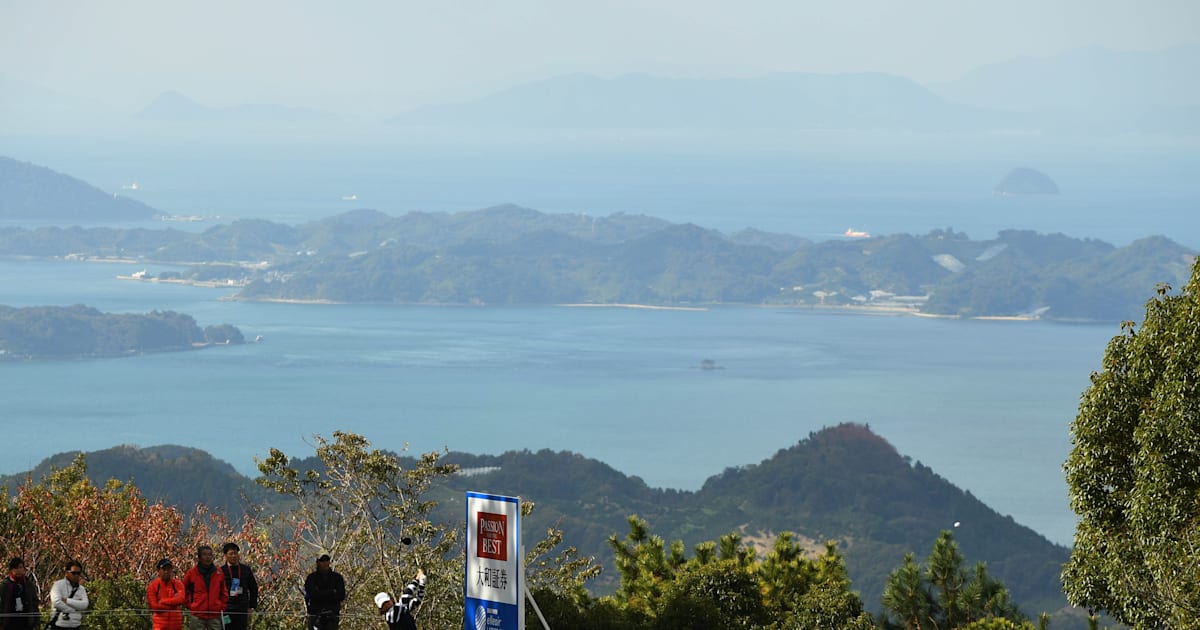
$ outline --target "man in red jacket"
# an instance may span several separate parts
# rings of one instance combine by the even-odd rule
[[[188,571],[183,580],[187,596],[186,603],[192,618],[192,630],[222,630],[224,626],[223,617],[228,598],[228,592],[225,587],[223,574],[214,563],[214,551],[210,545],[201,545],[197,552],[197,564]]]
[[[165,558],[157,562],[158,578],[151,581],[147,587],[147,599],[152,612],[153,630],[182,630],[182,615],[181,608],[185,601],[186,596],[183,583],[178,579],[174,577],[174,569],[170,560]]]

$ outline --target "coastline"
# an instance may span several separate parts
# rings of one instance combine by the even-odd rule
[[[797,309],[880,316],[911,316],[934,319],[954,319],[988,321],[1011,321],[1015,322],[1044,321],[1042,317],[1027,315],[999,315],[964,317],[960,315],[924,313],[911,306],[894,304],[866,305],[782,304],[739,304],[729,303],[721,306]],[[712,309],[707,306],[678,306],[632,303],[557,303],[549,306],[565,308],[615,308],[660,311],[706,312]],[[306,298],[242,297],[235,294],[218,297],[219,301],[230,301],[312,305],[351,304],[355,302],[333,300],[322,298]],[[246,284],[233,281],[199,281],[180,279],[145,278],[121,275],[117,279],[157,283],[177,284],[210,288],[242,288]],[[426,306],[457,306],[462,304],[422,304]]]
[[[287,298],[250,298],[240,297],[236,295],[229,295],[218,298],[218,301],[275,303],[288,304],[306,304],[310,305],[315,304],[324,305],[351,304],[348,302],[343,302],[326,299],[309,299]]]
[[[189,280],[191,279],[173,278],[141,277],[134,275],[119,275],[115,277],[120,280],[167,284],[176,284],[209,288],[243,288],[248,283],[231,280],[217,281]]]
[[[554,306],[572,308],[615,308],[657,310],[682,311],[692,311],[699,312],[708,311],[709,307],[691,307],[654,305],[627,303],[567,303],[563,304],[556,304]]]

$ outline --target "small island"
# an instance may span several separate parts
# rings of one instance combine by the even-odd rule
[[[993,189],[994,194],[1000,196],[1039,195],[1056,195],[1060,194],[1058,186],[1049,176],[1035,169],[1022,167],[1011,170]]]
[[[200,328],[191,316],[171,311],[155,311],[145,314],[110,314],[82,305],[64,307],[46,306],[19,308],[0,305],[0,361],[16,361],[40,359],[69,359],[131,356],[151,352],[191,350],[216,345],[244,344],[243,334],[235,326],[224,324]]]

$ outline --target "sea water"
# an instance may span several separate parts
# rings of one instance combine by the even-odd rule
[[[543,148],[409,146],[402,138],[350,141],[248,140],[243,138],[120,140],[0,136],[0,154],[39,164],[81,179],[105,191],[140,200],[167,214],[211,217],[196,224],[154,222],[145,227],[195,230],[238,219],[255,218],[290,224],[318,220],[353,209],[370,208],[396,217],[414,211],[459,213],[510,202],[547,213],[640,214],[732,233],[749,227],[819,240],[840,237],[848,227],[877,235],[918,234],[949,227],[978,240],[992,239],[1002,230],[1021,229],[1099,239],[1121,247],[1146,236],[1165,235],[1188,247],[1200,247],[1199,195],[1193,176],[1200,167],[1200,151],[1193,147],[1157,146],[1148,140],[1110,146],[1102,141],[964,139],[925,137],[873,141],[848,155],[828,138],[800,137],[790,151],[761,153],[711,148],[618,150],[552,144]],[[1034,166],[1056,180],[1062,195],[994,196],[994,185],[1014,166]]]
[[[726,468],[755,464],[826,426],[844,422],[866,423],[899,450],[996,509],[1059,543],[1070,544],[1074,528],[1061,467],[1070,449],[1069,422],[1116,325],[1059,325],[1043,322],[967,321],[776,308],[726,307],[697,311],[531,306],[476,307],[251,303],[220,300],[229,291],[116,280],[116,276],[146,268],[140,265],[0,260],[0,303],[14,306],[86,304],[108,312],[184,311],[202,326],[229,322],[260,343],[114,359],[0,363],[0,414],[6,447],[0,474],[27,470],[48,455],[68,450],[97,450],[120,444],[180,444],[202,448],[252,476],[255,462],[275,447],[298,457],[312,454],[313,434],[329,437],[336,429],[364,434],[376,447],[417,453],[445,449],[490,455],[513,449],[567,449],[599,460],[655,486],[693,490]],[[719,369],[700,369],[707,358]]]

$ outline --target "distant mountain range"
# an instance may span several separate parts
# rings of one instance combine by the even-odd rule
[[[913,463],[867,427],[848,424],[822,430],[761,462],[716,473],[696,492],[656,489],[601,462],[571,452],[517,451],[496,455],[450,453],[442,460],[470,471],[434,488],[430,496],[442,502],[435,519],[450,524],[462,521],[460,496],[468,489],[522,497],[538,506],[523,528],[532,534],[553,526],[563,529],[566,543],[600,559],[607,568],[596,588],[612,591],[616,574],[605,538],[627,533],[626,517],[634,513],[646,520],[654,534],[691,545],[734,531],[767,547],[777,534],[792,531],[816,548],[827,539],[837,541],[847,561],[850,576],[868,608],[877,609],[885,575],[901,564],[906,551],[923,558],[941,530],[963,523],[954,533],[968,562],[985,561],[991,574],[1005,583],[1026,613],[1055,612],[1066,606],[1057,577],[1069,551],[997,512],[919,463]],[[270,503],[271,498],[227,465],[196,449],[168,445],[143,449],[123,446],[87,454],[90,477],[98,484],[110,478],[133,481],[149,497],[189,508],[200,501],[238,513],[245,500]],[[34,480],[71,461],[74,452],[49,457],[31,472]],[[292,463],[301,468],[319,466],[317,460],[299,458]],[[12,490],[25,474],[0,479]]]
[[[424,106],[391,119],[391,123],[408,126],[618,129],[832,129],[930,131],[1002,131],[1025,130],[1102,133],[1142,132],[1200,134],[1200,86],[1187,79],[1200,64],[1200,44],[1150,52],[1117,52],[1097,47],[1074,50],[1049,58],[1022,58],[981,67],[954,81],[923,86],[903,77],[877,73],[843,74],[784,73],[745,79],[676,79],[634,75],[606,79],[585,75],[562,76],[510,88],[470,102]]]
[[[929,85],[930,89],[941,97],[962,104],[1021,112],[1066,112],[1089,118],[1111,118],[1135,115],[1152,111],[1192,110],[1200,104],[1200,83],[1182,78],[1194,76],[1200,65],[1200,45],[1187,45],[1156,51],[1123,52],[1094,47],[1070,50],[1048,58],[1024,57],[976,68],[957,80]]]
[[[109,194],[83,181],[40,166],[0,156],[0,219],[11,219],[46,221],[98,222],[142,220],[152,218],[162,213],[139,201],[115,194]]]
[[[743,79],[670,79],[635,74],[608,80],[586,75],[570,75],[514,87],[472,102],[422,107],[391,119],[393,124],[411,126],[551,128],[669,129],[706,128],[741,129],[865,129],[933,131],[977,129],[996,125],[1007,128],[1020,124],[1016,116],[948,102],[913,81],[893,75],[868,73],[835,75],[790,73]]]
[[[519,85],[466,102],[431,104],[390,117],[392,126],[448,129],[581,130],[745,130],[749,129],[938,132],[1032,131],[1099,134],[1144,133],[1200,135],[1200,86],[1189,79],[1200,64],[1200,44],[1155,51],[1122,52],[1096,47],[1070,50],[1051,57],[1014,59],[976,68],[957,80],[921,85],[905,77],[876,73],[832,74],[782,73],[750,78],[681,79],[634,74],[609,79],[575,73]],[[334,128],[342,122],[336,113],[279,104],[247,104],[224,107],[207,107],[176,91],[167,91],[138,111],[124,112],[0,75],[0,123],[49,129],[102,117],[126,122],[195,123],[219,129],[221,125],[250,125],[277,122],[300,123],[316,128]]]

